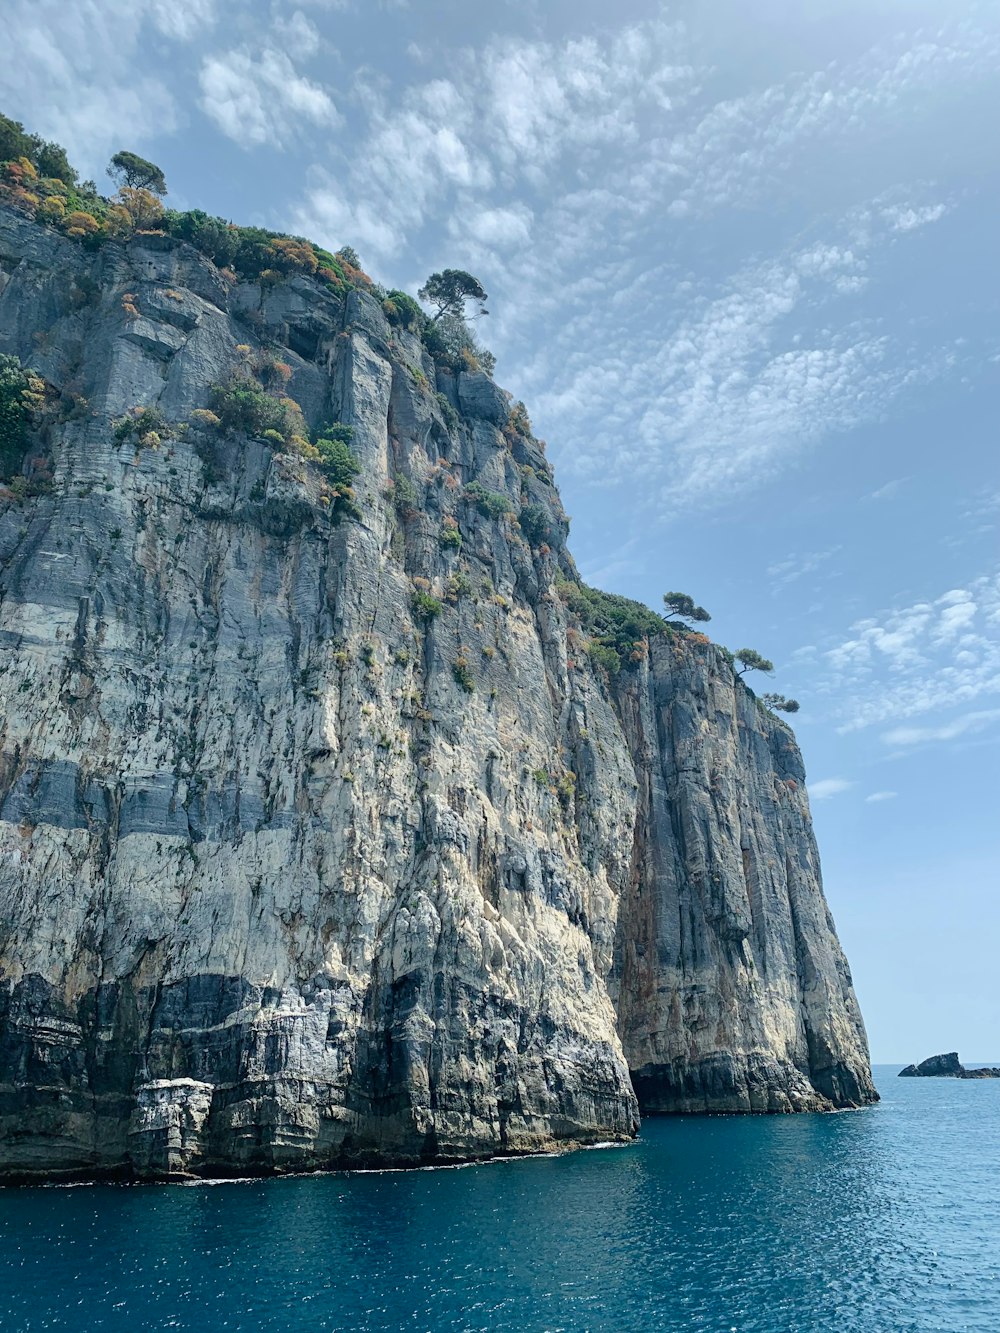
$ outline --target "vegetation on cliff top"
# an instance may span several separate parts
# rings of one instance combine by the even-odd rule
[[[485,313],[486,294],[478,280],[462,270],[448,269],[431,275],[419,294],[436,308],[431,316],[407,293],[379,289],[361,268],[357,253],[348,244],[333,253],[307,239],[254,226],[239,226],[198,209],[180,211],[164,207],[161,197],[168,192],[164,172],[155,164],[125,149],[114,154],[107,171],[119,189],[110,199],[101,195],[93,181],[81,182],[63,148],[26,131],[21,123],[0,114],[0,201],[92,248],[143,233],[160,233],[187,242],[206,256],[232,281],[244,280],[271,286],[297,274],[311,277],[340,296],[353,289],[370,290],[380,299],[389,321],[419,334],[436,363],[454,371],[495,371],[495,358],[474,336],[466,316],[468,302],[476,307],[474,318]]]
[[[64,149],[25,131],[23,125],[0,114],[0,199],[24,214],[95,247],[109,240],[125,240],[137,232],[157,231],[188,242],[233,276],[268,283],[297,272],[311,276],[336,291],[371,287],[371,279],[360,270],[356,254],[347,247],[334,254],[304,239],[256,227],[241,227],[197,209],[182,212],[164,208],[160,197],[168,191],[163,172],[157,165],[125,150],[114,154],[107,172],[120,188],[110,199],[101,195],[93,181],[80,182],[78,174],[69,163]]]
[[[658,614],[642,603],[618,594],[608,593],[571,580],[557,579],[557,592],[588,637],[587,650],[592,661],[612,676],[637,665],[648,657],[650,640],[661,636],[681,638],[691,644],[708,644],[707,636],[693,629],[689,621],[704,622],[711,620],[710,614],[685,593],[671,592],[664,594],[665,616]],[[775,665],[751,649],[742,649],[734,654],[722,649],[738,677],[752,669],[771,674]],[[776,693],[766,693],[758,699],[768,710],[794,713],[800,708],[797,701]]]

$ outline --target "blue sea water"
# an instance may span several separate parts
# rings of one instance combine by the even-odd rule
[[[897,1067],[880,1067],[875,1073],[884,1101],[870,1110],[822,1117],[648,1119],[635,1146],[447,1170],[316,1176],[262,1182],[159,1186],[0,1189],[0,1330],[27,1331],[259,1330],[264,1333],[488,1330],[749,1333],[1000,1333],[1000,1081],[897,1080]]]

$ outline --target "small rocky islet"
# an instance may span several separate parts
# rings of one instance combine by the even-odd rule
[[[985,1067],[967,1068],[961,1063],[957,1052],[950,1052],[930,1057],[919,1064],[910,1064],[900,1071],[898,1077],[943,1077],[963,1079],[979,1079],[1000,1078],[1000,1067]]]

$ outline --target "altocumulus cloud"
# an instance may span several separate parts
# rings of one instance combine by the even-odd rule
[[[315,56],[322,42],[316,25],[298,9],[289,16],[276,15],[270,29],[265,29],[256,48],[246,46],[205,57],[199,72],[202,108],[225,135],[245,149],[267,144],[280,148],[290,141],[304,124],[333,126],[342,120],[328,88],[302,74],[295,62]]]
[[[814,656],[817,671],[816,694],[829,697],[840,720],[840,731],[849,732],[930,712],[939,713],[1000,695],[1000,571],[993,571],[957,588],[855,622],[848,637]],[[896,746],[951,740],[988,724],[1000,715],[1000,710],[978,709],[949,722],[929,727],[897,727],[882,733],[885,744]]]
[[[707,280],[685,272],[672,255],[671,225],[754,203],[765,188],[778,199],[807,155],[815,160],[824,143],[862,142],[865,126],[913,109],[950,78],[988,68],[997,55],[994,37],[957,25],[909,48],[902,37],[859,58],[716,103],[701,90],[712,83],[683,27],[657,20],[629,25],[604,44],[588,38],[550,42],[501,37],[434,63],[448,74],[354,91],[368,123],[344,148],[343,171],[316,164],[310,186],[289,216],[292,228],[335,245],[351,240],[390,269],[392,280],[413,290],[428,269],[454,261],[476,267],[494,298],[490,339],[544,431],[574,444],[556,457],[562,472],[603,487],[644,478],[639,502],[667,512],[757,485],[821,439],[880,416],[893,399],[954,368],[954,349],[905,347],[852,307],[887,250],[947,215],[947,202],[909,197],[901,186],[827,221],[827,234],[753,258]],[[391,272],[404,251],[419,269]]]

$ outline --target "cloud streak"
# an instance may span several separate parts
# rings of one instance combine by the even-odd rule
[[[966,714],[940,726],[924,727],[903,727],[895,728],[884,734],[882,738],[886,744],[896,747],[911,747],[931,742],[944,742],[953,740],[991,728],[1000,721],[1000,709],[992,709]]]
[[[852,788],[855,784],[848,780],[841,778],[827,778],[808,784],[807,789],[811,800],[816,801],[829,799]]]

